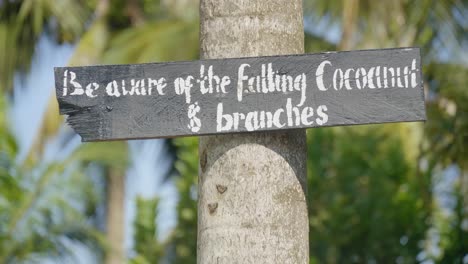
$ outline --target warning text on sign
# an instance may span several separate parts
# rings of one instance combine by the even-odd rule
[[[415,48],[405,48],[301,55],[146,64],[55,68],[56,87],[61,113],[69,115],[68,121],[85,141],[167,137],[275,130],[340,125],[362,124],[425,120],[425,113],[419,50]]]

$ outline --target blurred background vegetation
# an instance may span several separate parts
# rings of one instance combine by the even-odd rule
[[[34,120],[21,120],[13,113],[24,111],[17,103],[24,89],[35,89],[48,84],[37,82],[21,90],[17,87],[30,73],[34,56],[42,52],[37,43],[45,37],[58,46],[73,45],[69,65],[116,64],[198,59],[198,2],[188,0],[0,0],[0,263],[91,263],[79,256],[70,259],[80,244],[93,254],[95,263],[196,263],[196,192],[198,161],[197,138],[182,138],[163,141],[171,169],[163,171],[162,181],[174,183],[177,199],[174,229],[162,230],[156,220],[163,204],[160,197],[136,197],[133,202],[136,213],[132,220],[131,248],[124,248],[123,218],[127,171],[139,159],[131,159],[135,152],[127,142],[79,144],[59,115],[52,87],[45,90],[49,97],[41,112],[38,129],[32,131],[31,143],[26,148],[19,143],[21,134],[14,130],[15,124]],[[308,196],[310,207],[310,263],[468,263],[468,0],[394,0],[390,1],[350,0],[336,1],[304,0],[305,52],[417,46],[421,47],[428,118],[426,123],[407,123],[352,127],[308,129]],[[53,75],[52,67],[65,65],[49,65],[48,74]],[[49,156],[51,145],[58,155]]]

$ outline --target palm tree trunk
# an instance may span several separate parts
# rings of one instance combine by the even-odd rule
[[[343,2],[343,7],[342,30],[342,37],[339,46],[340,50],[350,50],[353,46],[353,40],[352,38],[355,31],[358,16],[359,8],[359,0],[347,0]]]
[[[306,198],[306,142],[304,129],[290,132],[264,133],[254,133],[234,135],[201,137],[199,148],[200,158],[198,216],[198,239],[197,261],[204,264],[215,263],[293,263],[304,264],[309,262],[308,221]],[[200,36],[201,54],[205,59],[303,53],[303,25],[301,0],[265,0],[249,1],[227,0],[201,0],[200,6],[201,26]]]
[[[110,169],[107,175],[107,219],[106,225],[107,229],[106,231],[107,241],[109,244],[109,249],[107,252],[105,263],[108,264],[120,264],[125,263],[124,238],[124,213],[125,183],[125,176],[121,171],[114,169]]]

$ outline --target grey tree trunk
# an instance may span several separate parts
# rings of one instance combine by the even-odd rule
[[[306,142],[304,129],[288,132],[253,133],[236,135],[201,137],[199,146],[200,164],[198,215],[198,237],[197,262],[201,264],[220,263],[259,263],[304,264],[309,262],[308,218],[306,198]],[[303,53],[303,21],[301,0],[201,0],[200,7],[201,30],[200,35],[201,55],[204,59]]]

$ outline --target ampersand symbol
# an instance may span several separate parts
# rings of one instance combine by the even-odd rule
[[[191,131],[196,133],[197,132],[200,130],[201,126],[201,121],[196,115],[201,109],[197,102],[196,102],[188,106],[188,117],[190,121],[189,122],[188,128],[192,130]]]

